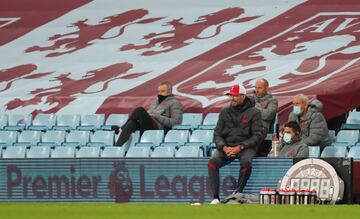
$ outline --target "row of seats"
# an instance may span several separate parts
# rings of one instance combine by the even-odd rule
[[[112,125],[122,126],[127,120],[129,116],[128,114],[110,114],[105,121],[105,114],[98,114],[82,115],[74,114],[70,115],[40,114],[36,115],[34,119],[31,114],[26,115],[10,114],[12,115],[2,114],[0,117],[0,129],[9,130],[22,130],[26,129],[35,130],[47,130],[51,129],[60,130],[98,130],[96,129],[110,130]],[[172,128],[175,129],[186,129],[190,130],[199,129],[214,129],[218,119],[218,113],[208,113],[203,120],[203,115],[200,113],[184,113],[182,123]]]
[[[360,112],[356,111],[352,111],[351,113],[350,111],[345,124],[343,124],[341,129],[344,130],[360,130]]]
[[[324,148],[324,149],[321,153],[320,151],[320,147],[318,146],[309,146],[309,157],[315,158],[320,157],[326,158],[327,157],[337,157],[341,158],[350,157],[354,159],[355,160],[360,160],[360,146],[356,146],[352,147],[349,149],[347,147],[339,146],[334,146],[330,147],[330,146]]]
[[[168,158],[179,157],[203,157],[203,152],[199,147],[193,146],[183,147],[176,149],[173,147],[158,147],[153,150],[148,147],[130,147],[126,153],[126,147],[108,147],[102,148],[94,146],[75,148],[77,147],[71,146],[66,147],[58,146],[53,148],[45,146],[40,146],[32,147],[28,148],[24,146],[19,146],[17,147],[8,147],[3,150],[4,151],[0,150],[0,156],[4,159],[32,158],[95,158],[104,157],[108,158],[137,157],[152,157],[157,158],[164,157]]]

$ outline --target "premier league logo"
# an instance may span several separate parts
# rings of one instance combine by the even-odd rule
[[[129,202],[133,192],[132,182],[128,172],[128,170],[125,166],[123,162],[114,162],[113,167],[114,165],[114,171],[110,174],[109,179],[108,187],[110,192],[110,197],[115,199],[115,203],[120,203]]]

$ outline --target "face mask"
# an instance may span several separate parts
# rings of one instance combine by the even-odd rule
[[[290,144],[292,140],[292,138],[291,134],[287,133],[284,133],[283,137],[283,141],[287,144]]]
[[[159,95],[158,96],[158,102],[160,103],[164,100],[165,100],[167,96]]]
[[[301,115],[302,111],[300,106],[293,106],[293,113],[298,116]]]

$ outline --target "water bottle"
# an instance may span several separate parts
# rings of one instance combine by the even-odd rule
[[[271,157],[277,157],[279,156],[280,148],[280,142],[278,137],[276,136],[275,135],[272,139],[272,149],[270,153],[271,155]]]

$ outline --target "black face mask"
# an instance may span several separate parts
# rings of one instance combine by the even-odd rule
[[[168,97],[169,96],[158,95],[158,102],[160,103]]]

